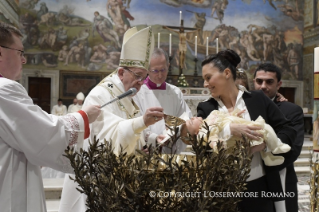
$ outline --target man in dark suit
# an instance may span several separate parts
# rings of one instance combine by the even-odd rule
[[[298,212],[298,205],[297,176],[294,169],[294,163],[300,154],[303,145],[304,137],[304,121],[303,110],[299,106],[289,102],[285,101],[281,102],[277,101],[276,95],[278,91],[282,84],[281,77],[281,71],[276,65],[269,63],[264,63],[259,66],[256,70],[254,74],[254,86],[256,90],[262,90],[266,96],[268,96],[279,108],[286,118],[291,121],[291,126],[296,130],[297,134],[296,138],[294,140],[290,145],[292,150],[287,153],[283,154],[285,160],[283,164],[277,167],[279,172],[286,168],[286,173],[285,192],[292,192],[295,194],[293,198],[286,198],[286,212]]]

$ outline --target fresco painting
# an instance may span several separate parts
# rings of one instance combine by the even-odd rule
[[[272,62],[283,69],[283,79],[302,80],[302,58],[304,18],[303,1],[299,0],[184,0],[65,0],[20,0],[21,15],[20,20],[20,28],[24,34],[23,41],[26,51],[27,61],[26,68],[67,70],[78,71],[94,71],[111,72],[118,67],[122,40],[125,31],[131,27],[136,26],[140,28],[147,26],[152,26],[155,39],[155,46],[159,45],[169,53],[169,36],[172,35],[171,51],[172,61],[171,59],[172,75],[179,75],[181,70],[184,75],[193,75],[196,64],[199,76],[201,74],[200,61],[205,58],[207,50],[210,55],[217,52],[217,45],[219,51],[228,48],[235,50],[243,59],[239,67],[248,71],[248,76],[252,74],[256,66],[263,62]],[[197,36],[197,49],[196,56],[199,62],[195,63],[195,36]]]

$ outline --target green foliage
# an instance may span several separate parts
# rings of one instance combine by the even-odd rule
[[[310,197],[311,211],[317,212],[318,210],[319,212],[319,193],[318,189],[319,177],[319,157],[318,153],[312,150],[310,152],[310,157],[309,159],[311,171],[310,174],[310,181],[308,181],[308,182],[310,189],[309,188],[310,193]]]
[[[189,85],[186,80],[185,76],[182,74],[181,74],[177,82],[177,86],[180,87],[188,87]]]
[[[177,156],[173,154],[169,155],[161,155],[156,148],[150,147],[150,151],[149,155],[139,150],[137,155],[128,155],[122,150],[118,156],[114,154],[112,145],[106,141],[103,143],[95,139],[90,145],[87,151],[81,149],[79,153],[67,148],[65,156],[70,159],[75,175],[74,181],[79,184],[79,192],[87,194],[87,204],[89,212],[114,211],[222,211],[237,211],[237,204],[241,198],[231,197],[226,198],[218,197],[211,197],[207,194],[211,191],[215,192],[233,192],[245,190],[245,182],[250,171],[250,167],[251,157],[249,153],[249,142],[237,142],[236,146],[232,149],[224,150],[221,143],[216,144],[220,153],[210,152],[209,147],[203,138],[189,137],[192,145],[195,156],[181,156],[182,160],[176,160]],[[171,138],[175,143],[179,137],[175,136]],[[187,192],[193,193],[187,197]]]

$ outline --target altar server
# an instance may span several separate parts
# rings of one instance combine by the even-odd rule
[[[68,112],[69,113],[77,112],[77,111],[81,110],[83,106],[83,102],[85,98],[85,95],[81,92],[79,92],[76,97],[77,101],[77,104],[76,104],[71,107],[70,105]]]
[[[181,90],[177,87],[171,84],[165,82],[167,78],[168,72],[169,62],[168,57],[166,52],[159,48],[156,48],[153,52],[151,57],[149,70],[148,73],[149,74],[145,81],[145,85],[142,85],[141,89],[135,97],[134,95],[134,100],[137,104],[141,110],[142,114],[150,107],[158,106],[159,107],[163,107],[165,114],[174,116],[179,117],[185,112],[190,119],[193,116],[190,110],[183,97]],[[158,145],[158,141],[161,140],[164,129],[165,131],[165,126],[164,119],[150,126],[145,130],[145,134],[146,138],[148,144]],[[162,147],[162,153],[179,153],[185,149],[186,144],[179,139],[175,146],[171,147],[171,145]]]
[[[67,159],[62,156],[67,146],[75,144],[80,145],[83,141],[85,134],[88,138],[89,131],[88,124],[96,119],[100,112],[99,106],[92,106],[84,108],[82,111],[64,116],[56,116],[48,114],[39,107],[35,105],[24,88],[16,81],[20,79],[22,72],[22,64],[26,63],[23,47],[21,40],[22,35],[20,31],[14,27],[0,22],[0,207],[2,212],[16,212],[20,211],[35,212],[46,212],[46,207],[42,179],[40,170],[40,166],[48,166],[58,170],[72,173],[72,169]]]
[[[59,116],[62,116],[67,114],[67,109],[65,105],[63,105],[62,99],[58,99],[58,104],[53,106],[51,113],[51,114]]]

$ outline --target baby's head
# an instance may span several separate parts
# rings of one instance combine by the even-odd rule
[[[200,117],[194,117],[186,121],[186,126],[187,130],[190,135],[196,135],[198,134],[203,122],[203,119]]]

